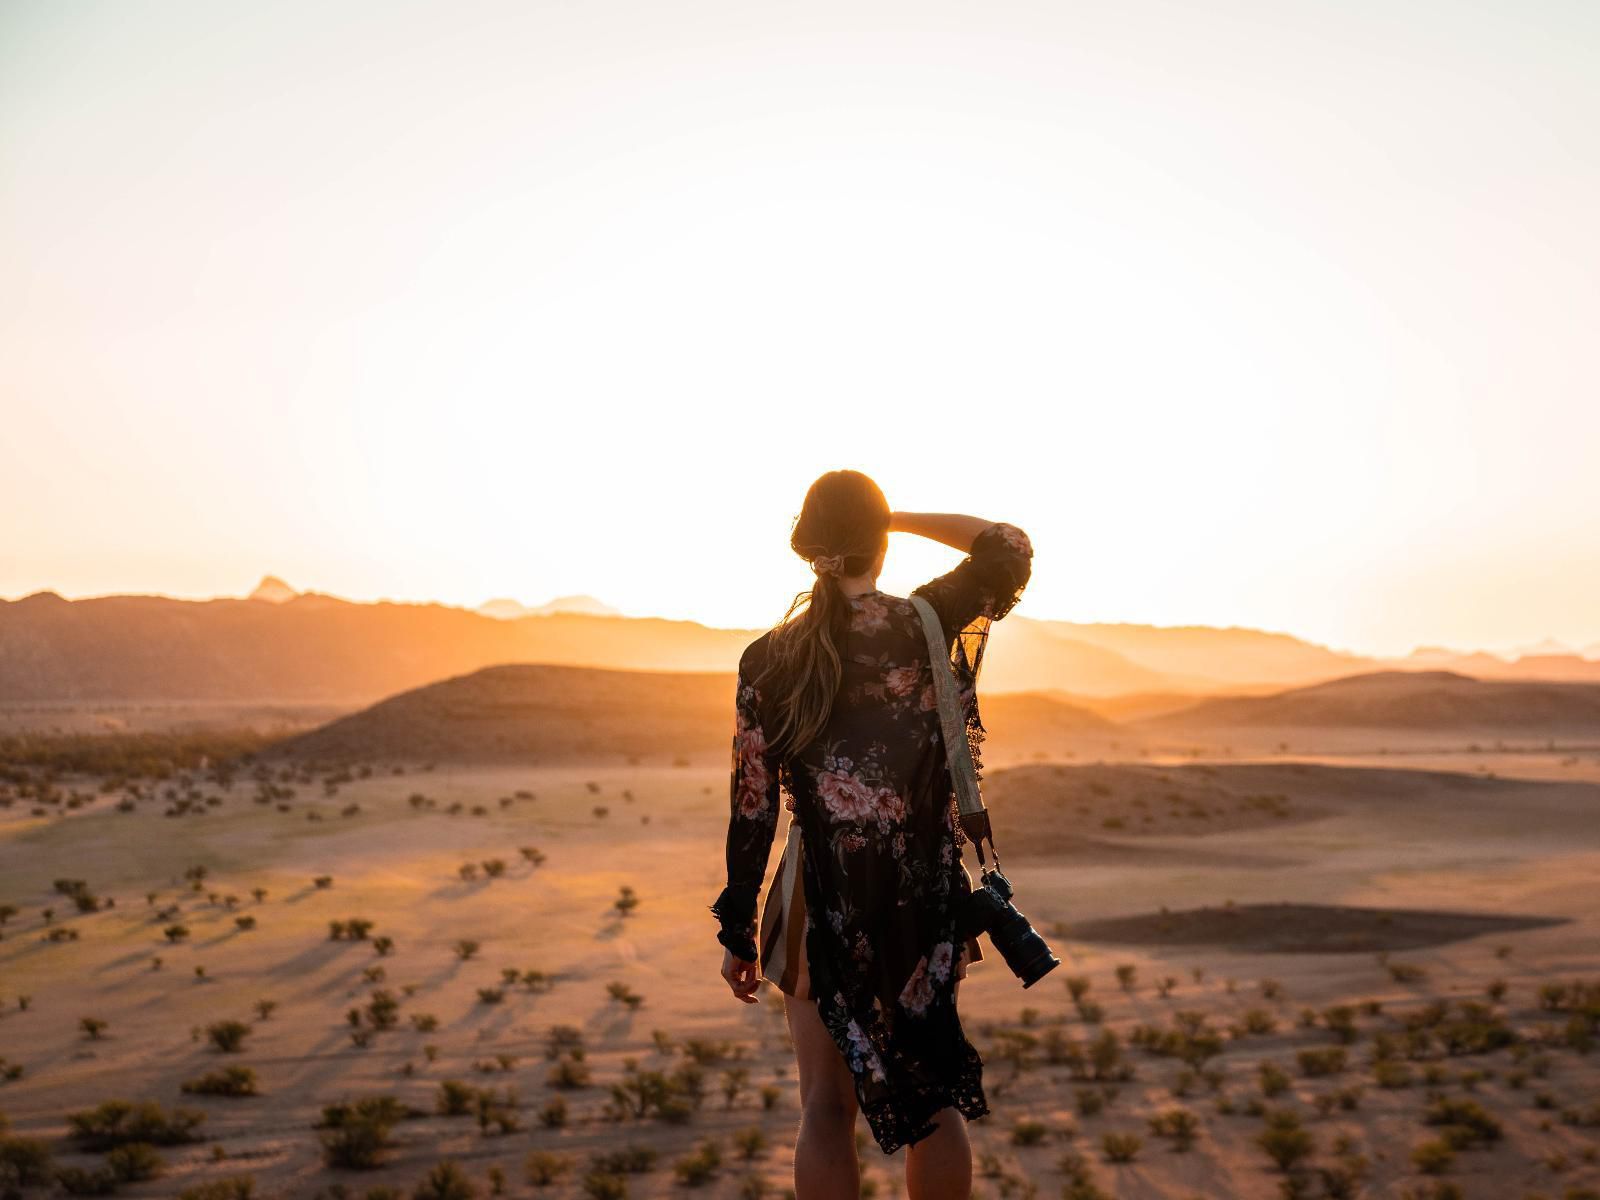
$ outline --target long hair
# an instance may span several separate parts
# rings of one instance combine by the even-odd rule
[[[854,470],[835,470],[822,475],[809,488],[791,534],[790,547],[808,563],[822,556],[838,556],[842,563],[837,572],[819,572],[811,591],[798,593],[781,622],[770,632],[768,660],[755,685],[771,702],[774,717],[766,731],[768,748],[789,755],[812,742],[825,726],[844,673],[840,653],[850,622],[850,605],[837,583],[837,575],[854,576],[866,573],[886,547],[891,512],[881,489],[869,476]]]

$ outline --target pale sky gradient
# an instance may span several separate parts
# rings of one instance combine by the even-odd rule
[[[589,592],[623,609],[734,625],[768,625],[811,577],[785,543],[807,482],[836,465],[868,470],[898,508],[970,511],[1023,526],[1038,554],[1024,613],[1048,618],[1259,625],[1362,651],[1600,639],[1600,8],[1586,2],[1020,2],[434,3],[7,0],[0,26],[0,593],[241,595],[265,572],[342,596],[457,602]],[[898,592],[953,562],[953,552],[898,537],[881,585]]]

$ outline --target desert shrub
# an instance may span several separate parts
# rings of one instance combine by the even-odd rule
[[[0,1185],[9,1184],[18,1187],[41,1186],[50,1182],[52,1175],[52,1156],[48,1145],[40,1140],[9,1136],[0,1136]]]
[[[758,1126],[752,1126],[736,1131],[733,1135],[733,1143],[741,1158],[748,1161],[758,1156],[767,1148],[768,1142],[765,1132]]]
[[[626,1200],[628,1193],[626,1177],[602,1172],[591,1172],[586,1174],[582,1182],[583,1195],[591,1200]]]
[[[570,1157],[543,1150],[536,1150],[529,1154],[524,1164],[524,1174],[529,1184],[536,1188],[545,1188],[557,1182],[572,1169],[573,1162]]]
[[[405,1110],[398,1100],[389,1095],[377,1095],[325,1107],[319,1124],[325,1160],[328,1166],[349,1169],[370,1169],[381,1164],[383,1150],[389,1146],[392,1129],[405,1116]]]
[[[108,1167],[87,1168],[76,1166],[66,1166],[55,1169],[54,1182],[61,1191],[70,1196],[106,1196],[115,1194],[121,1185],[116,1173]],[[7,1182],[3,1167],[0,1167],[0,1188]],[[0,1190],[0,1195],[12,1196],[21,1194]]]
[[[1264,1061],[1259,1064],[1258,1071],[1262,1093],[1269,1098],[1277,1097],[1289,1089],[1291,1085],[1290,1077],[1276,1063]]]
[[[139,1182],[157,1178],[164,1167],[164,1162],[154,1147],[147,1143],[137,1142],[117,1147],[106,1156],[106,1166],[119,1182]]]
[[[1132,964],[1122,964],[1115,967],[1115,976],[1120,988],[1125,992],[1132,992],[1136,986],[1137,968]]]
[[[1455,1151],[1448,1142],[1441,1138],[1435,1138],[1419,1144],[1413,1148],[1410,1157],[1413,1164],[1422,1174],[1437,1175],[1446,1173],[1454,1163]]]
[[[1302,1161],[1314,1152],[1315,1144],[1312,1135],[1301,1127],[1299,1117],[1290,1110],[1273,1110],[1266,1114],[1266,1128],[1255,1140],[1282,1172],[1289,1173]]]
[[[1339,1073],[1345,1069],[1347,1058],[1346,1051],[1341,1047],[1306,1048],[1298,1052],[1297,1061],[1303,1074],[1308,1077],[1322,1077]]]
[[[257,1079],[253,1069],[242,1066],[229,1066],[183,1082],[181,1086],[184,1093],[194,1094],[237,1097],[255,1096],[259,1094]]]
[[[710,1181],[715,1175],[722,1162],[721,1151],[715,1142],[707,1140],[701,1143],[693,1153],[679,1158],[673,1164],[674,1172],[679,1182],[687,1186],[700,1186]]]
[[[444,1160],[434,1165],[414,1192],[412,1200],[475,1200],[479,1191],[462,1168],[452,1160]]]
[[[1499,1122],[1475,1101],[1439,1096],[1432,1099],[1425,1110],[1423,1120],[1426,1125],[1440,1128],[1441,1136],[1452,1148],[1460,1150],[1493,1143],[1502,1137],[1503,1131]]]
[[[549,1086],[564,1089],[575,1089],[588,1086],[590,1082],[590,1073],[586,1064],[580,1058],[568,1057],[558,1061],[548,1074],[547,1079]]]
[[[1107,1133],[1102,1136],[1101,1147],[1107,1161],[1120,1164],[1134,1161],[1143,1144],[1143,1140],[1133,1133]]]
[[[610,998],[623,1004],[632,1009],[636,1009],[642,1005],[643,997],[633,991],[625,982],[613,981],[607,984],[607,993]]]
[[[190,930],[182,924],[172,924],[163,929],[163,933],[168,941],[175,944],[184,940],[190,936]]]
[[[412,1026],[417,1032],[426,1033],[435,1031],[440,1023],[436,1015],[427,1013],[414,1013],[411,1017]]]
[[[188,1109],[175,1109],[168,1113],[153,1101],[134,1103],[120,1100],[106,1101],[94,1109],[68,1114],[69,1135],[83,1150],[103,1152],[125,1145],[140,1142],[156,1145],[177,1145],[197,1140],[195,1131],[205,1120],[204,1114]]]
[[[582,1057],[584,1045],[583,1033],[577,1026],[561,1024],[550,1026],[546,1039],[545,1053],[547,1058],[556,1059],[565,1053],[578,1058]]]
[[[1103,1091],[1097,1088],[1078,1088],[1075,1092],[1075,1100],[1078,1113],[1085,1117],[1093,1117],[1099,1115],[1104,1109],[1106,1100]]]
[[[477,991],[479,1002],[486,1005],[500,1004],[504,998],[504,989],[499,987],[479,987]]]
[[[1048,1124],[1038,1120],[1029,1118],[1019,1118],[1013,1125],[1010,1136],[1011,1144],[1018,1146],[1034,1146],[1042,1143],[1049,1134]]]
[[[436,1112],[446,1116],[467,1116],[472,1112],[477,1090],[458,1080],[447,1080],[440,1083],[436,1095]]]
[[[1391,1061],[1381,1061],[1374,1064],[1373,1073],[1375,1082],[1382,1088],[1397,1089],[1409,1087],[1413,1082],[1412,1070],[1405,1062]]]
[[[242,1176],[204,1182],[188,1187],[178,1194],[177,1200],[254,1200],[256,1195],[254,1177]],[[365,1200],[373,1200],[373,1194],[369,1192]],[[397,1193],[393,1200],[399,1200]]]
[[[312,882],[317,889],[324,890],[331,888],[333,884],[333,877],[324,875],[315,877]]]
[[[254,1008],[259,1020],[264,1021],[269,1019],[278,1006],[276,1001],[268,999],[257,1000]]]
[[[547,1128],[562,1128],[567,1124],[568,1116],[568,1106],[566,1101],[563,1097],[557,1096],[552,1098],[539,1110],[538,1117],[540,1124]]]
[[[459,959],[466,961],[474,957],[481,948],[481,944],[475,940],[464,939],[456,941],[453,948]]]
[[[1192,1147],[1199,1131],[1199,1119],[1194,1113],[1186,1109],[1174,1108],[1149,1118],[1149,1127],[1152,1135],[1168,1138],[1175,1152],[1185,1152]]]
[[[79,1026],[87,1037],[91,1040],[100,1040],[108,1027],[108,1023],[102,1019],[90,1017],[80,1018]]]
[[[1348,1005],[1337,1005],[1324,1010],[1321,1015],[1324,1025],[1344,1044],[1351,1044],[1359,1039],[1360,1032],[1355,1022],[1355,1009]]]
[[[517,1098],[514,1089],[507,1088],[503,1094],[498,1094],[491,1088],[476,1091],[474,1098],[474,1109],[481,1132],[486,1135],[493,1129],[504,1135],[520,1129],[520,1123],[516,1114]]]
[[[230,1053],[239,1052],[242,1048],[244,1040],[251,1033],[251,1026],[241,1021],[229,1020],[214,1023],[206,1028],[207,1038],[218,1051]]]
[[[619,1175],[647,1173],[655,1168],[659,1155],[653,1146],[629,1146],[615,1151],[597,1153],[592,1157],[589,1164],[591,1171]]]
[[[1391,962],[1387,964],[1387,970],[1392,980],[1396,983],[1405,984],[1421,982],[1428,977],[1425,968],[1412,964]]]
[[[1276,1028],[1276,1019],[1269,1010],[1258,1008],[1251,1008],[1244,1013],[1237,1028],[1244,1034],[1265,1035],[1273,1033]]]

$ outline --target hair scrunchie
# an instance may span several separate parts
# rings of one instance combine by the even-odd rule
[[[818,576],[831,575],[838,575],[842,570],[844,559],[844,555],[835,554],[831,555],[820,555],[810,561],[814,571]]]

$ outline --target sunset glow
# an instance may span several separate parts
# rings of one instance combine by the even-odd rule
[[[811,577],[785,543],[805,487],[820,471],[848,465],[874,475],[896,508],[972,512],[1023,526],[1037,549],[1024,615],[1069,619],[1262,626],[1365,652],[1600,641],[1600,412],[1594,330],[1600,323],[1600,75],[1592,67],[1600,8],[1573,3],[1526,6],[1181,4],[804,5],[8,4],[0,18],[0,507],[6,514],[0,593],[242,595],[268,571],[305,590],[465,605],[587,592],[623,610],[739,627],[769,624]],[[897,537],[881,585],[900,592],[954,561],[946,549]]]

